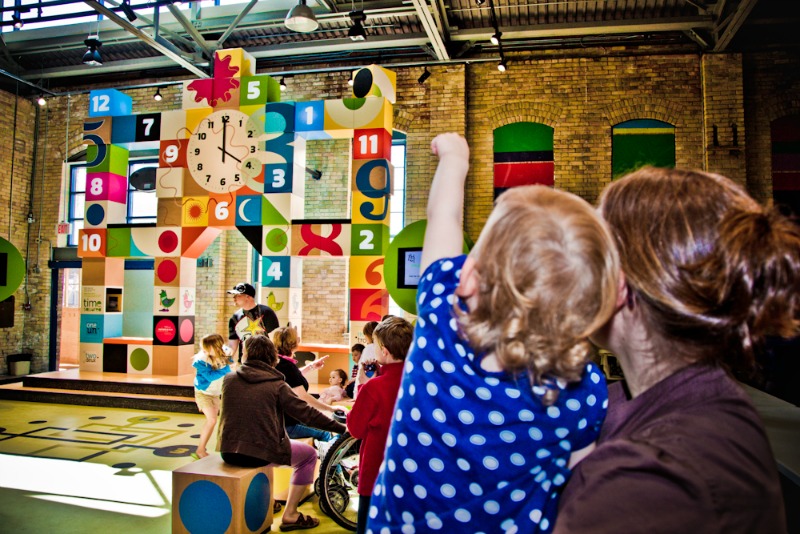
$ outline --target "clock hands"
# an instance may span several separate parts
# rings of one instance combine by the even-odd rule
[[[223,161],[224,163],[225,156],[226,154],[235,160],[240,163],[243,161],[232,154],[228,152],[222,147],[217,148],[223,152]]]
[[[222,132],[222,146],[217,148],[222,151],[222,163],[225,163],[225,156],[227,155],[235,160],[240,163],[243,161],[226,150],[226,138],[227,126],[229,122],[229,116],[222,116],[223,129]]]
[[[224,115],[221,118],[223,123],[222,140],[222,147],[218,147],[222,150],[222,163],[226,162],[225,161],[225,155],[227,154],[226,147],[226,135],[228,120],[229,122],[228,116]]]

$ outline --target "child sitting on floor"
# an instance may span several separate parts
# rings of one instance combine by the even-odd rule
[[[329,404],[336,401],[341,401],[345,395],[345,391],[344,387],[347,380],[347,373],[342,369],[336,369],[330,373],[329,382],[330,386],[321,392],[320,395],[319,400],[325,404]]]

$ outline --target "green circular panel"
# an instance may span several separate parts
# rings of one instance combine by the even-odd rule
[[[20,286],[23,280],[25,272],[25,267],[24,260],[21,254],[15,246],[4,238],[0,238],[0,285],[0,302],[13,295]]]
[[[399,263],[399,251],[405,249],[421,249],[424,241],[424,237],[427,220],[420,220],[405,227],[391,242],[385,255],[384,264],[384,277],[387,289],[391,297],[403,310],[416,315],[417,311],[416,304],[416,288],[398,287]],[[467,253],[469,249],[470,238],[465,233],[463,253]]]
[[[142,371],[146,369],[150,362],[150,357],[147,351],[141,348],[137,348],[131,352],[130,359],[130,363],[133,368],[138,371]]]
[[[277,253],[285,249],[288,244],[288,237],[285,231],[280,229],[271,229],[268,233],[265,239],[265,244],[270,251]]]

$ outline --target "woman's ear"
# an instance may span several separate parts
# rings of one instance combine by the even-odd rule
[[[477,294],[479,287],[479,280],[476,268],[476,260],[470,255],[468,255],[461,269],[461,273],[458,287],[456,288],[455,293],[457,296],[465,300],[469,300],[472,296]]]

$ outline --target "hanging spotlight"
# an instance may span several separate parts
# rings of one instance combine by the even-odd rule
[[[128,0],[124,0],[120,6],[125,15],[127,19],[131,22],[135,21],[138,17],[132,8]]]
[[[491,44],[496,45],[498,45],[500,42],[502,34],[503,33],[499,31],[495,31],[497,32],[491,36],[490,39]]]
[[[286,91],[287,87],[285,81],[285,77],[282,77],[280,83],[280,91],[282,92]]]
[[[40,107],[44,107],[46,104],[46,100],[43,94],[40,94],[40,95],[37,100],[37,102]]]
[[[350,73],[350,77],[348,80],[348,85],[352,87],[354,85],[354,81],[355,73],[357,71],[353,71]]]
[[[161,101],[163,97],[160,92],[160,86],[156,91],[154,95],[153,94],[153,99],[158,102]]]
[[[294,6],[287,14],[285,21],[285,26],[290,30],[302,33],[306,33],[311,32],[317,29],[319,25],[312,10],[306,4],[306,0],[299,0],[298,5]]]
[[[506,72],[507,68],[507,64],[505,58],[504,58],[498,63],[497,69],[501,72]]]
[[[102,43],[97,35],[88,37],[84,42],[88,48],[82,59],[83,63],[92,66],[98,66],[103,64],[102,59],[98,50]]]
[[[16,10],[12,15],[12,19],[14,28],[16,29],[20,29],[24,26],[24,22],[22,21],[20,13]]]
[[[427,66],[424,67],[424,72],[422,73],[418,79],[418,84],[422,84],[431,76],[431,72],[427,70]]]
[[[349,16],[353,23],[348,32],[348,37],[354,41],[362,41],[366,40],[367,36],[363,23],[366,19],[366,16],[362,10],[357,11],[350,11]]]
[[[485,3],[485,0],[475,0],[476,5],[480,7],[481,6]]]

